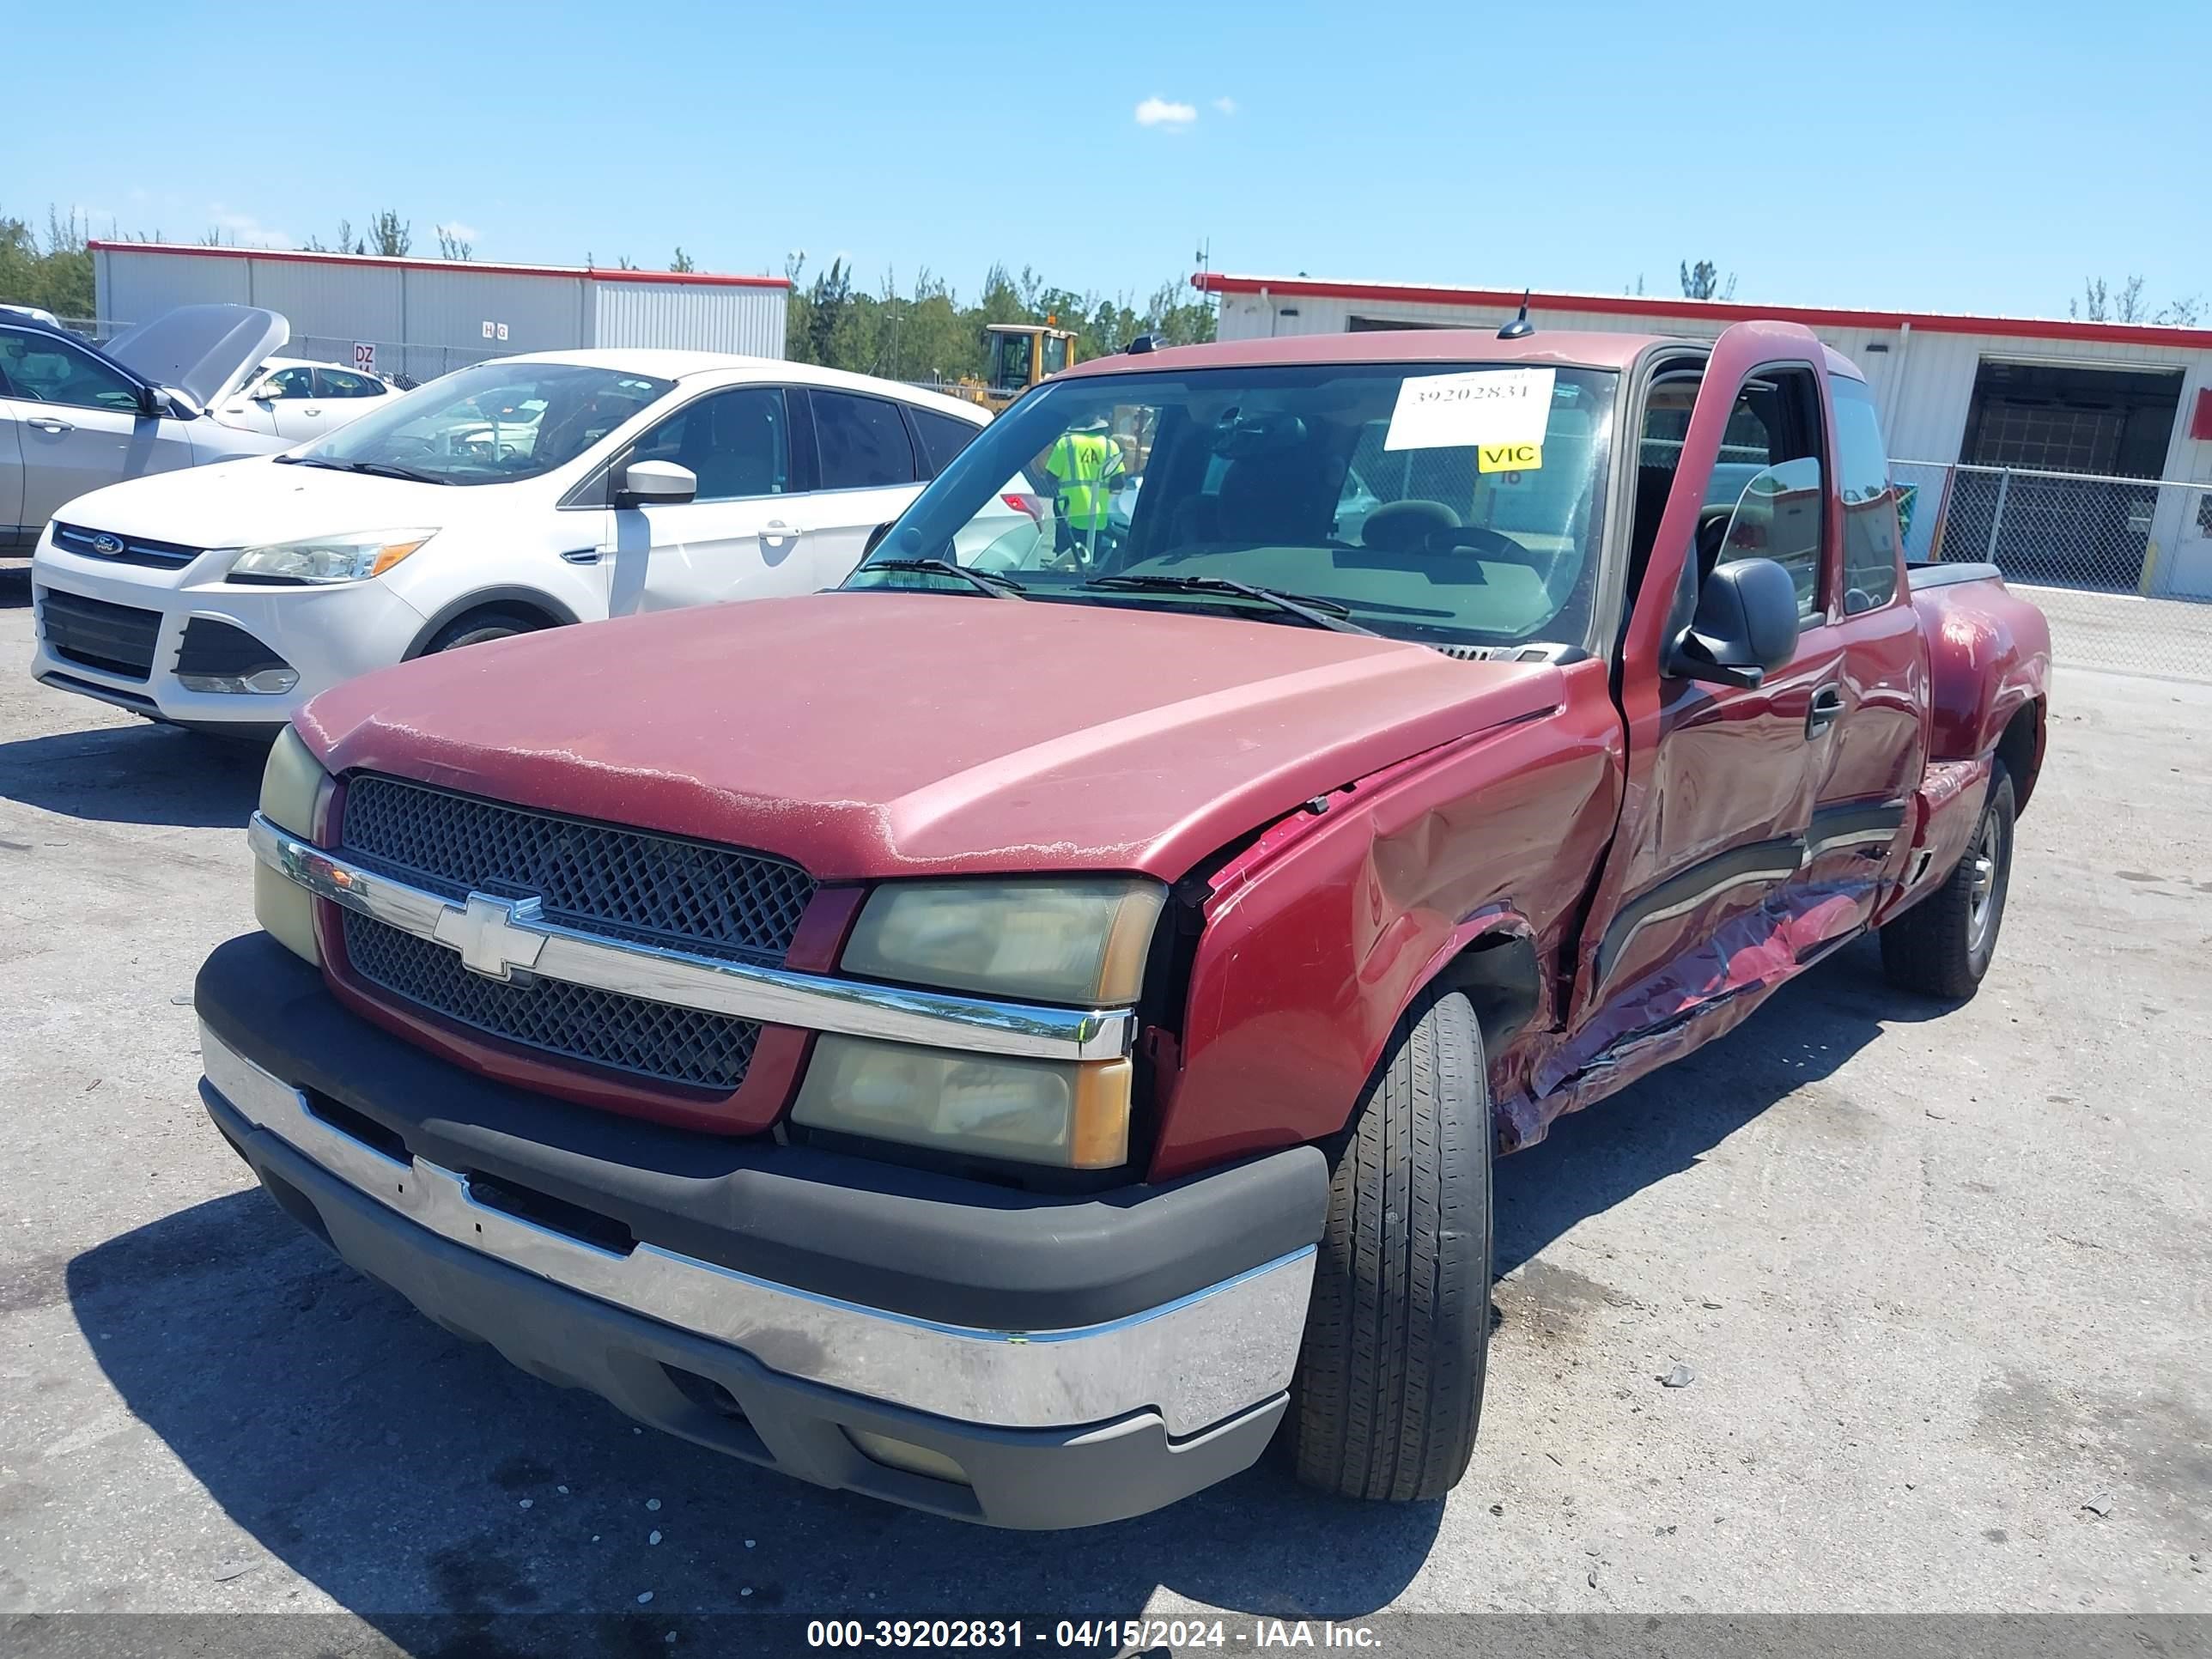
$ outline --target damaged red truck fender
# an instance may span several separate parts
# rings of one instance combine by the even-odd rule
[[[1074,1527],[1141,1514],[1240,1471],[1278,1440],[1304,1480],[1353,1498],[1437,1498],[1474,1451],[1488,1336],[1491,1159],[1743,1020],[1778,987],[1869,929],[1900,986],[1954,1000],[1973,994],[1997,945],[2014,840],[2041,763],[2050,652],[2045,620],[1984,565],[1906,566],[1873,397],[1855,368],[1799,326],[1753,322],[1707,342],[1580,334],[1358,333],[1133,353],[1082,366],[1030,392],[957,457],[835,592],[638,618],[497,642],[375,673],[315,699],[273,751],[251,835],[260,931],[220,946],[198,978],[208,1112],[279,1203],[350,1262],[527,1369],[700,1444],[822,1484],[998,1526]]]

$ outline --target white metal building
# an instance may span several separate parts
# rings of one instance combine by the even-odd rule
[[[265,307],[285,316],[291,325],[290,356],[350,363],[357,345],[373,347],[378,373],[420,380],[480,358],[529,351],[596,346],[679,347],[782,357],[789,286],[785,277],[518,264],[134,242],[93,241],[98,316],[109,326],[146,321],[184,303],[228,302]]]
[[[2140,576],[2124,584],[2153,594],[2212,596],[2212,329],[1721,302],[1650,296],[1533,294],[1528,303],[1536,326],[1712,337],[1734,321],[1764,319],[1803,323],[1861,368],[1871,385],[1893,456],[1902,466],[1922,463],[2131,480],[2166,480],[2180,488],[2107,490],[2131,520]],[[1220,299],[1219,337],[1225,340],[1277,335],[1413,327],[1498,327],[1517,313],[1519,291],[1205,273],[1194,284]],[[1912,524],[1912,552],[1922,554],[1935,517],[1923,514]]]

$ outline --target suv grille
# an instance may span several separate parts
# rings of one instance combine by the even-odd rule
[[[64,659],[123,678],[146,680],[151,672],[161,623],[159,611],[122,605],[52,588],[41,588],[36,593],[38,625],[51,651]]]
[[[198,558],[203,549],[137,536],[122,536],[57,521],[52,526],[52,538],[56,548],[85,556],[104,558],[108,562],[172,569],[179,568]],[[97,544],[103,539],[118,544],[112,551]]]
[[[341,825],[342,850],[363,865],[460,901],[471,891],[541,899],[546,921],[594,934],[738,961],[781,963],[816,886],[799,866],[765,855],[540,812],[374,775],[348,783]],[[380,992],[519,1045],[664,1081],[728,1093],[741,1085],[760,1029],[754,1022],[526,975],[506,983],[467,971],[454,951],[349,911],[343,913],[343,940],[353,975]]]

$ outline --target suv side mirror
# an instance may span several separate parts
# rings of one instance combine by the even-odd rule
[[[679,504],[692,501],[696,495],[697,481],[694,471],[673,462],[663,460],[631,461],[624,469],[613,496],[616,507]]]
[[[176,412],[169,398],[157,386],[143,385],[138,389],[138,408],[143,416],[157,418],[171,416]]]
[[[1761,685],[1765,674],[1786,664],[1796,652],[1800,626],[1797,592],[1789,572],[1771,559],[1746,558],[1716,566],[1702,584],[1691,624],[1678,635],[1668,654],[1666,671],[1672,677],[1749,689]]]

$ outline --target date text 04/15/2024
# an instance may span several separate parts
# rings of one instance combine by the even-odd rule
[[[1139,1618],[1042,1620],[942,1618],[928,1620],[817,1620],[809,1621],[805,1636],[810,1649],[1019,1649],[1026,1646],[1092,1652],[1139,1652],[1153,1649],[1282,1649],[1310,1648],[1370,1650],[1379,1645],[1371,1629],[1361,1625],[1299,1620],[1258,1619],[1240,1629],[1222,1620]]]

